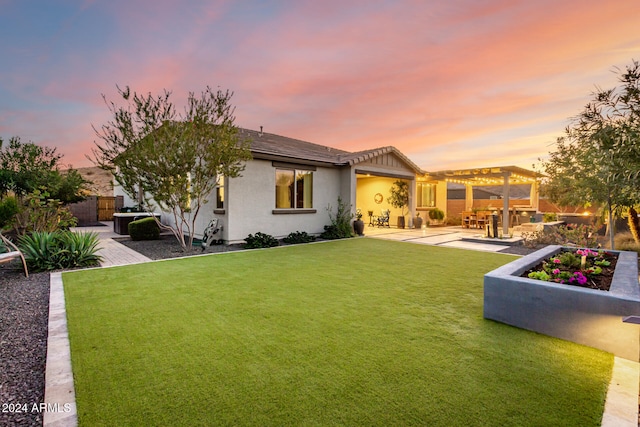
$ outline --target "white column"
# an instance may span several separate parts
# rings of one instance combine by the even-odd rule
[[[417,183],[415,178],[409,181],[409,211],[408,228],[413,228],[413,213],[415,213],[417,208],[416,204],[417,196],[416,198],[417,192]]]
[[[504,181],[503,188],[503,236],[506,237],[509,235],[510,213],[509,205],[510,191],[509,182],[509,178],[511,174],[510,172],[505,172],[503,176],[503,183]]]
[[[530,195],[530,203],[532,207],[536,209],[536,213],[538,211],[539,205],[539,189],[537,180],[531,184]]]
[[[470,184],[465,184],[465,210],[469,211],[473,209],[473,186]]]

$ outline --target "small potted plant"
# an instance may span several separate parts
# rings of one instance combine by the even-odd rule
[[[420,229],[422,228],[423,220],[420,216],[420,214],[418,211],[414,220],[414,225],[416,229]]]
[[[362,220],[362,213],[360,209],[356,209],[356,218],[353,223],[354,232],[359,236],[363,236],[364,234],[364,223]]]

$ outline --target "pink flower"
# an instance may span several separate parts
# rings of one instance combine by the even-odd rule
[[[552,273],[557,275],[558,273],[559,275],[560,271],[559,269],[556,269],[552,270]]]
[[[552,260],[554,261],[553,262],[556,264],[560,264],[562,262],[558,259],[556,258]]]

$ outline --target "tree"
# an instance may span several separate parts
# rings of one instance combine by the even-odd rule
[[[52,148],[37,145],[31,142],[22,144],[19,137],[11,137],[8,145],[3,150],[3,141],[0,137],[0,197],[12,192],[20,198],[37,190],[47,192],[51,198],[65,203],[73,203],[84,199],[82,192],[90,182],[83,179],[76,170],[70,169],[64,176],[60,171],[60,162],[63,156],[56,152],[56,148]]]
[[[406,181],[400,180],[396,180],[390,190],[391,194],[387,201],[395,208],[401,209],[401,214],[398,218],[398,228],[404,228],[405,224],[405,210],[409,203],[409,185]]]
[[[602,204],[608,210],[610,242],[613,249],[613,218],[620,214],[622,210],[633,206],[640,202],[640,189],[636,183],[640,173],[640,65],[637,60],[623,72],[619,70],[621,86],[607,90],[598,89],[594,92],[592,101],[586,105],[581,113],[575,117],[565,131],[565,136],[557,139],[557,148],[543,164],[544,172],[547,178],[541,192],[552,201],[562,206],[581,204]]]
[[[170,98],[171,92],[165,91],[159,96],[136,94],[128,88],[117,90],[127,105],[121,108],[103,98],[114,118],[94,131],[101,142],[95,142],[92,160],[96,165],[113,173],[116,180],[133,200],[139,200],[145,209],[152,210],[156,204],[163,211],[173,215],[173,225],[157,224],[162,228],[171,230],[185,251],[192,247],[196,218],[218,184],[221,177],[238,177],[244,169],[244,161],[251,158],[248,142],[240,139],[235,124],[234,109],[230,102],[233,94],[228,91],[213,91],[209,86],[197,98],[193,92],[189,93],[184,113],[178,115]]]

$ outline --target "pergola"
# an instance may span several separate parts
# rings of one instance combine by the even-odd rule
[[[456,183],[465,184],[465,202],[466,208],[470,210],[473,206],[473,186],[484,186],[503,185],[503,234],[508,236],[508,230],[510,222],[509,216],[510,212],[509,200],[510,196],[510,185],[527,184],[531,184],[530,201],[532,210],[538,211],[539,202],[538,181],[542,175],[536,172],[515,166],[504,166],[500,167],[491,167],[471,169],[447,170],[429,173],[431,179]]]

